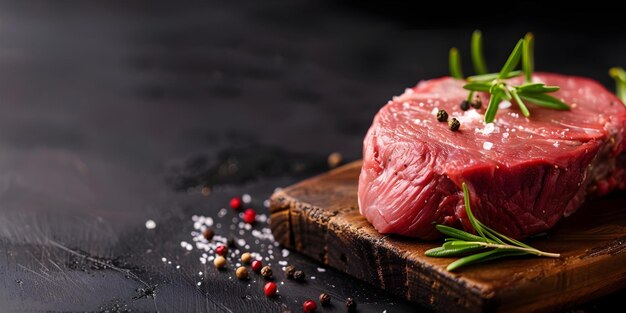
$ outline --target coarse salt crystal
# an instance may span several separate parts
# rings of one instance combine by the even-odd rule
[[[491,150],[492,146],[493,148],[493,144],[494,143],[490,142],[487,141],[483,143],[483,149],[487,150]]]
[[[489,123],[487,124],[486,124],[482,131],[483,134],[486,135],[490,134],[495,130],[495,126],[494,123]]]
[[[509,137],[509,133],[506,133],[506,132],[502,134],[503,138],[508,138]]]
[[[154,229],[156,226],[156,222],[150,219],[145,222],[145,227],[148,229]]]
[[[511,107],[512,105],[510,101],[504,100],[500,102],[498,106],[500,110],[501,109],[506,109]]]
[[[559,143],[558,141],[555,141],[553,144],[554,147],[558,148],[560,144]]]
[[[403,103],[402,105],[404,109],[408,109],[410,106],[411,105],[407,102],[403,102]]]
[[[243,195],[242,196],[242,201],[247,204],[248,203],[252,202],[251,201],[251,196],[249,194],[245,194]]]

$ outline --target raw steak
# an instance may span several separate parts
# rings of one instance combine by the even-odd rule
[[[612,190],[626,188],[626,143],[626,108],[622,102],[597,82],[584,78],[544,73],[535,75],[533,79],[551,85],[561,86],[561,90],[553,94],[572,106],[570,111],[556,111],[529,104],[531,118],[525,118],[515,104],[501,103],[495,123],[484,125],[483,116],[489,94],[481,94],[483,109],[462,111],[458,105],[469,93],[462,89],[463,82],[448,77],[421,82],[417,86],[388,102],[377,114],[364,140],[363,165],[359,181],[358,196],[360,211],[380,233],[432,239],[440,237],[433,223],[440,223],[472,230],[466,215],[460,185],[465,181],[470,189],[472,208],[477,218],[498,231],[516,238],[520,238],[546,231],[561,219],[575,212],[588,197],[605,195]],[[446,122],[438,122],[435,115],[438,109],[443,109],[462,123],[458,132],[450,131]]]

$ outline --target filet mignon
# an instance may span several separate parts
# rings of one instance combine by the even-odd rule
[[[498,231],[515,238],[521,238],[546,231],[561,219],[575,212],[588,197],[605,195],[612,190],[626,188],[626,142],[626,108],[620,100],[595,81],[585,78],[543,73],[534,74],[533,80],[562,87],[560,91],[551,94],[571,105],[570,111],[558,111],[527,104],[531,112],[529,119],[523,116],[516,105],[501,103],[495,123],[484,125],[483,116],[489,94],[481,93],[483,108],[461,111],[459,104],[469,93],[462,88],[464,82],[448,77],[424,81],[389,101],[377,114],[364,140],[362,169],[359,180],[358,195],[360,211],[380,233],[395,234],[432,240],[441,236],[433,226],[437,223],[472,230],[464,209],[461,183],[466,182],[470,191],[473,212],[479,220]],[[459,131],[453,133],[445,122],[438,122],[436,116],[437,109],[443,109],[462,123]]]

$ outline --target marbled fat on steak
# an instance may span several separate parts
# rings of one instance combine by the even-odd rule
[[[546,231],[561,219],[575,212],[588,197],[605,195],[612,190],[626,188],[626,142],[626,108],[622,102],[598,83],[586,78],[541,73],[534,76],[533,80],[562,87],[554,95],[570,105],[571,111],[556,111],[529,104],[531,118],[525,118],[515,104],[502,103],[494,124],[484,125],[483,116],[489,94],[480,93],[484,106],[479,110],[462,111],[458,104],[467,97],[468,92],[462,88],[463,82],[449,77],[420,82],[417,86],[388,102],[377,114],[364,140],[363,165],[359,180],[358,195],[360,211],[382,234],[396,234],[432,240],[441,236],[434,227],[433,222],[472,230],[464,209],[461,185],[465,181],[470,189],[472,209],[477,218],[498,231],[516,238],[521,238]],[[460,130],[453,133],[445,122],[438,122],[435,115],[438,109],[443,109],[461,122]]]

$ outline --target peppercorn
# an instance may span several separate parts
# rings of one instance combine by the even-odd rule
[[[220,256],[217,256],[214,260],[213,262],[215,267],[219,269],[221,269],[225,267],[227,261],[224,257]]]
[[[205,228],[203,232],[203,237],[208,241],[212,240],[214,236],[214,231],[210,228]]]
[[[330,168],[334,168],[341,164],[343,158],[342,157],[341,153],[337,152],[333,152],[328,156],[327,161]]]
[[[294,279],[301,282],[305,280],[305,274],[302,270],[298,270],[294,272]]]
[[[325,293],[321,293],[319,297],[319,301],[322,306],[326,306],[326,305],[330,304],[331,298],[329,294]]]
[[[469,110],[470,106],[470,102],[466,100],[463,100],[460,104],[460,106],[461,110],[465,111]]]
[[[437,120],[440,122],[446,122],[448,119],[448,113],[444,110],[439,110],[437,113]]]
[[[303,304],[303,308],[304,312],[308,313],[313,312],[315,311],[317,307],[315,302],[312,300],[305,300]]]
[[[230,201],[230,207],[235,210],[237,210],[241,208],[241,203],[242,205],[241,199],[238,197],[233,197]]]
[[[262,267],[262,262],[258,260],[253,260],[251,264],[251,267],[254,272],[259,273],[261,271]]]
[[[241,259],[242,263],[247,264],[249,264],[250,263],[252,259],[252,255],[248,252],[246,252],[241,255]]]
[[[290,265],[289,265],[285,267],[284,271],[288,279],[293,279],[296,269],[294,266]]]
[[[448,121],[448,125],[450,129],[450,130],[455,131],[459,130],[460,126],[460,122],[455,118],[452,118],[452,119]]]
[[[265,266],[261,269],[260,273],[262,277],[266,280],[270,280],[272,277],[272,270],[270,266]]]
[[[477,99],[473,101],[472,100],[471,105],[473,108],[478,110],[479,109],[482,107],[482,101],[479,99]]]
[[[233,248],[237,246],[236,242],[234,238],[229,238],[227,241],[227,245],[228,247]]]
[[[215,251],[218,255],[223,256],[225,256],[226,255],[228,251],[228,247],[223,245],[220,245],[216,247]]]
[[[277,285],[273,282],[269,282],[265,284],[264,288],[264,292],[267,297],[272,297],[276,295],[277,289]]]
[[[350,311],[355,311],[357,307],[357,303],[351,298],[347,298],[346,302],[346,306],[349,312]]]
[[[246,223],[251,224],[255,222],[256,214],[256,212],[251,208],[250,208],[246,210],[243,215],[243,219]]]
[[[236,277],[241,280],[249,278],[248,277],[248,272],[246,268],[247,267],[242,266],[238,268],[237,267],[236,273]]]

